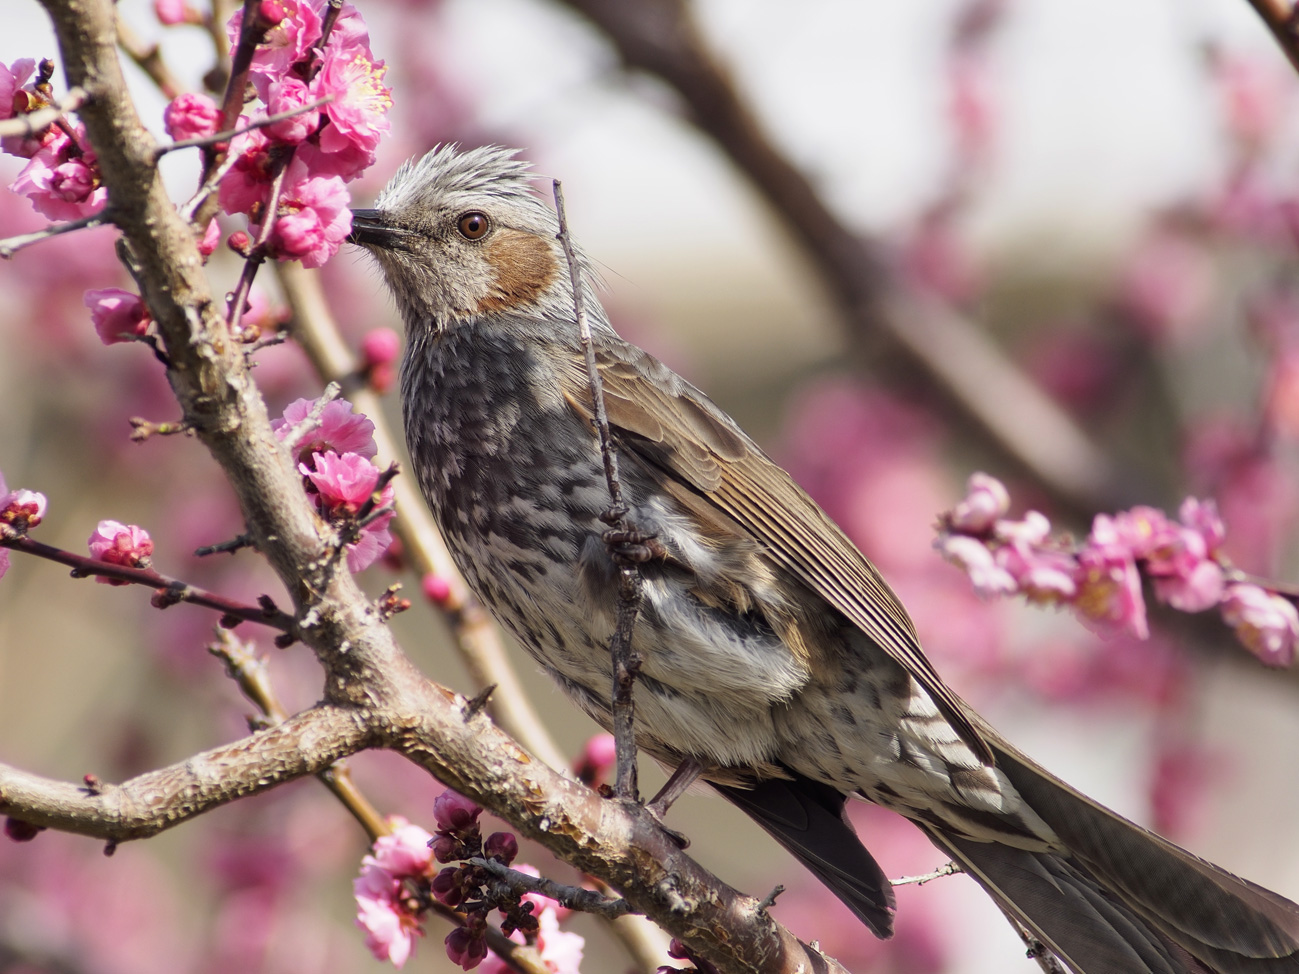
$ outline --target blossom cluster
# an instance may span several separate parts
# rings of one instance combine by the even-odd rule
[[[387,67],[372,56],[367,29],[355,7],[344,4],[325,37],[325,0],[269,0],[255,9],[264,37],[254,50],[249,78],[264,110],[239,120],[241,127],[288,113],[297,113],[236,136],[229,149],[234,165],[219,186],[219,201],[224,212],[248,214],[259,239],[264,233],[267,252],[282,259],[299,259],[306,267],[319,267],[338,250],[351,228],[350,198],[345,185],[373,163],[378,142],[389,130],[387,113],[392,104],[391,90],[382,84]],[[178,134],[202,133],[211,128],[211,104],[193,98],[183,106],[173,102],[171,122]],[[244,26],[242,9],[234,14],[228,27],[232,43],[237,46]]]
[[[91,216],[103,208],[107,200],[107,188],[103,185],[96,155],[88,143],[84,125],[62,119],[32,135],[7,137],[0,141],[2,151],[29,160],[9,187],[11,192],[28,198],[37,211],[52,220],[70,220]],[[28,114],[50,106],[53,102],[49,81],[53,65],[44,61],[38,70],[34,59],[18,59],[8,66],[0,62],[0,120]]]
[[[316,418],[312,415],[317,403],[303,398],[290,403],[282,417],[271,423],[281,441],[293,437],[294,456],[306,488],[323,517],[332,523],[358,533],[347,545],[348,570],[358,573],[379,558],[393,544],[389,526],[393,517],[394,487],[385,481],[383,472],[372,460],[378,451],[374,439],[374,425],[365,415],[354,413],[350,402],[340,399],[325,403]]]
[[[984,473],[971,476],[965,498],[942,517],[936,546],[945,557],[965,570],[981,595],[1020,594],[1037,603],[1071,606],[1084,621],[1104,631],[1125,631],[1143,640],[1150,635],[1142,580],[1147,581],[1157,601],[1188,614],[1216,608],[1243,644],[1266,664],[1282,666],[1292,664],[1299,635],[1299,615],[1292,601],[1233,572],[1221,551],[1226,529],[1213,502],[1186,498],[1175,522],[1155,508],[1140,506],[1115,515],[1097,514],[1088,537],[1081,543],[1052,535],[1050,521],[1036,511],[1017,521],[1007,517],[1011,501],[1004,485]]]
[[[429,898],[465,913],[462,924],[452,929],[443,942],[449,958],[466,971],[485,963],[488,974],[505,974],[511,969],[488,950],[485,937],[488,913],[497,908],[503,913],[502,931],[518,944],[533,943],[545,966],[556,974],[578,974],[584,945],[582,936],[561,930],[559,924],[568,914],[557,902],[538,894],[502,895],[486,890],[484,869],[467,863],[445,868],[433,875],[433,861],[448,863],[471,858],[485,858],[509,866],[518,854],[518,841],[511,832],[495,832],[483,840],[478,820],[483,808],[450,789],[435,799],[433,810],[438,827],[435,835],[397,819],[392,833],[375,841],[372,855],[364,857],[361,873],[353,885],[358,906],[357,925],[366,932],[366,945],[376,957],[402,967],[413,953],[415,937],[422,936],[421,919]],[[528,875],[539,875],[534,868],[522,864],[518,869]]]
[[[40,524],[48,509],[48,501],[44,494],[26,489],[8,490],[2,471],[0,474],[0,542],[24,535],[30,529]],[[0,546],[0,578],[6,573],[9,567],[9,553]]]

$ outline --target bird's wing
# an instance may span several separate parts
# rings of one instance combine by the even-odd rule
[[[748,539],[855,624],[883,650],[919,680],[958,734],[985,763],[992,764],[992,750],[965,715],[965,706],[937,674],[922,651],[910,617],[881,575],[822,509],[728,417],[703,394],[635,345],[601,345],[597,351],[609,421],[621,448],[664,474],[664,488],[701,520],[710,534]],[[561,372],[562,392],[572,408],[588,422],[593,414],[589,382],[582,358],[573,358]]]

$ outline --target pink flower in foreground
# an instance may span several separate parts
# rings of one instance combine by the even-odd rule
[[[255,129],[237,136],[232,140],[229,152],[236,160],[219,185],[218,198],[221,209],[228,214],[241,213],[250,214],[260,205],[265,206],[272,182],[270,149],[274,146],[263,129]],[[238,126],[244,126],[249,120],[245,115],[238,119]]]
[[[252,61],[252,81],[258,86],[258,93],[264,97],[264,85],[268,81],[285,76],[297,62],[304,61],[320,37],[322,24],[316,5],[309,0],[276,0],[274,14],[278,19],[255,50]],[[242,27],[243,11],[241,6],[228,21],[227,29],[232,45],[237,45]]]
[[[6,491],[3,477],[0,477],[0,532],[9,531],[22,534],[40,524],[48,510],[48,500],[44,494],[26,489]]]
[[[298,259],[307,268],[319,268],[340,248],[351,229],[350,196],[341,177],[314,175],[309,171],[300,154],[296,154],[287,169],[274,226],[267,241],[268,250],[280,259]]]
[[[418,916],[409,908],[401,880],[366,856],[360,875],[354,882],[354,894],[358,910],[355,924],[366,932],[365,945],[376,959],[390,961],[399,970],[414,953],[415,937],[423,935]]]
[[[300,79],[291,75],[273,80],[268,86],[267,97],[268,115],[277,115],[299,109],[319,97]],[[280,142],[294,144],[304,141],[314,133],[320,124],[320,113],[318,109],[312,109],[275,123],[267,127],[267,133]]]
[[[331,450],[324,453],[313,454],[312,464],[299,463],[299,471],[310,480],[319,493],[325,506],[331,513],[354,514],[368,501],[377,488],[382,471],[370,460],[356,453],[338,454]]]
[[[325,405],[318,420],[306,433],[296,446],[298,460],[306,459],[312,454],[332,451],[338,454],[355,453],[367,459],[373,458],[378,451],[373,437],[375,426],[364,414],[354,413],[352,404],[344,399],[335,399]],[[316,402],[305,398],[294,401],[286,407],[282,417],[272,421],[272,427],[279,438],[283,439],[308,417]]]
[[[334,100],[323,107],[331,123],[321,131],[320,146],[324,152],[338,152],[350,146],[372,154],[380,141],[391,130],[387,114],[393,104],[391,89],[382,84],[387,69],[382,61],[374,62],[369,51],[361,47],[354,47],[327,58],[314,86],[315,97],[334,96]]]
[[[175,142],[212,136],[221,130],[223,115],[222,111],[212,98],[200,93],[184,93],[172,100],[164,111],[164,126],[167,133]]]
[[[358,539],[347,547],[348,570],[354,574],[364,570],[386,553],[393,544],[393,539],[388,527],[395,513],[390,511],[377,517],[366,525]],[[395,489],[390,483],[384,489],[375,508],[389,507],[394,503]]]
[[[102,209],[107,200],[107,189],[100,184],[100,177],[93,153],[77,151],[71,139],[64,137],[51,140],[32,156],[28,163],[9,187],[14,194],[27,197],[38,212],[53,220],[71,220],[91,215]]]
[[[88,540],[90,554],[92,558],[111,564],[134,568],[149,568],[154,545],[147,531],[140,527],[106,519],[99,522],[95,531]],[[128,583],[96,575],[96,582],[119,585]]]
[[[991,529],[994,523],[1008,512],[1010,504],[1009,494],[1001,482],[986,474],[977,471],[969,478],[966,495],[951,512],[950,521],[952,528],[963,533],[981,534]]]
[[[1228,586],[1222,602],[1222,617],[1235,631],[1238,639],[1264,663],[1274,666],[1287,666],[1294,662],[1296,642],[1299,638],[1299,615],[1293,603],[1256,585],[1244,583],[1235,583]]]
[[[151,322],[147,308],[139,296],[131,292],[117,288],[87,290],[83,297],[83,303],[90,309],[93,325],[102,342],[107,345],[130,340],[145,334]]]
[[[30,58],[16,59],[10,68],[0,61],[0,119],[7,119],[15,115],[15,97],[33,73],[35,68],[35,60]]]

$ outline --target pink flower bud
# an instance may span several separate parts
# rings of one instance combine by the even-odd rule
[[[464,831],[474,827],[483,809],[469,799],[448,788],[435,800],[433,809],[436,821],[440,829],[451,831]]]
[[[460,880],[462,869],[458,867],[447,867],[439,872],[433,879],[430,885],[430,890],[435,899],[444,904],[451,907],[457,907],[464,899],[464,890]]]
[[[108,563],[133,568],[148,568],[153,550],[153,544],[147,531],[135,525],[127,525],[111,520],[102,520],[88,540],[91,558]],[[96,581],[107,584],[128,584],[121,581],[97,576]]]
[[[574,772],[582,782],[590,787],[594,787],[607,780],[616,763],[616,741],[612,734],[603,733],[592,736],[587,742],[582,753],[574,764]]]
[[[210,137],[220,131],[224,115],[213,99],[200,93],[187,93],[176,96],[164,111],[164,127],[168,135],[175,141],[185,141],[190,139]]]
[[[184,0],[155,0],[154,6],[155,14],[160,23],[166,26],[171,26],[191,22],[191,14]]]
[[[435,605],[441,607],[445,606],[451,595],[451,585],[447,579],[434,573],[428,573],[421,579],[421,585],[424,595]]]
[[[227,239],[227,245],[230,250],[242,256],[246,256],[251,248],[252,244],[251,239],[246,231],[238,230],[231,233]]]
[[[438,834],[431,843],[431,850],[435,859],[440,862],[445,863],[456,861],[462,858],[461,842],[450,834]]]
[[[18,534],[22,534],[40,524],[48,508],[47,498],[41,493],[25,489],[17,489],[0,495],[0,526],[0,530],[8,529]],[[3,489],[3,479],[0,477],[0,489]]]
[[[485,857],[498,860],[506,865],[510,864],[518,854],[519,848],[517,838],[513,833],[501,831],[492,833],[484,843],[483,850]]]
[[[6,837],[15,842],[28,842],[33,840],[40,832],[44,831],[44,827],[35,825],[12,817],[6,817],[3,830]]]
[[[209,223],[203,236],[198,243],[198,248],[201,254],[205,257],[211,256],[215,251],[220,242],[220,227],[216,219],[212,219]]]
[[[400,353],[400,338],[394,330],[387,328],[377,328],[367,333],[361,342],[361,350],[366,367],[382,364],[390,364],[396,360]]]
[[[107,345],[144,336],[151,322],[148,310],[138,295],[118,288],[89,289],[83,296],[83,302],[90,310],[94,327],[102,342]]]

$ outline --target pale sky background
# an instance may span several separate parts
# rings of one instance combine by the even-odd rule
[[[1214,156],[1216,113],[1195,52],[1209,38],[1229,48],[1272,48],[1272,42],[1244,0],[1012,0],[994,42],[1000,122],[996,167],[975,211],[975,242],[989,255],[1021,252],[1036,240],[1043,260],[1069,260],[1106,251],[1137,226],[1142,211],[1211,182],[1221,160]],[[662,108],[674,99],[654,81],[610,85],[611,52],[568,11],[531,0],[447,0],[445,35],[427,55],[443,61],[487,127],[507,134],[564,181],[577,236],[606,268],[614,291],[661,310],[715,282],[779,280],[788,252],[774,245],[771,222],[708,143]],[[940,60],[953,0],[700,0],[698,16],[780,144],[817,180],[832,201],[863,228],[884,229],[921,209],[942,181],[947,132]],[[1083,716],[1032,750],[1053,765],[1070,767],[1073,782],[1123,810],[1123,796],[1144,794],[1131,765],[1083,760],[1079,752],[1125,754],[1142,739],[1140,729],[1099,727]],[[1224,831],[1200,851],[1292,896],[1299,895],[1295,850],[1282,855]],[[959,923],[993,942],[970,955],[963,974],[1002,974],[1017,950],[1013,936],[991,906],[974,893]],[[0,33],[0,61],[55,52],[43,14],[33,0],[4,0],[6,30]],[[384,31],[400,25],[378,4],[363,4],[379,58],[385,56]],[[211,62],[198,32],[189,32],[196,56],[173,58],[173,67],[195,76]],[[122,0],[121,9],[145,33],[154,32],[150,3]],[[141,111],[161,129],[162,99],[149,87],[140,88]],[[1294,804],[1265,791],[1246,797],[1290,815]],[[1255,788],[1262,770],[1244,767],[1231,780]],[[1237,734],[1276,734],[1276,727],[1245,727]],[[807,341],[832,342],[811,322]],[[668,288],[667,280],[689,280],[688,288]]]

